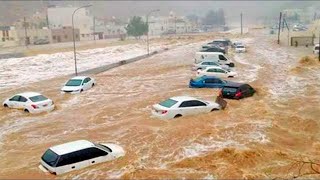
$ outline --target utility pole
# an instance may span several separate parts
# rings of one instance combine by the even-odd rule
[[[28,46],[28,42],[27,29],[26,17],[24,17],[24,23],[23,24],[25,32],[25,46]]]
[[[318,57],[319,63],[320,61],[320,30],[319,32],[319,44]]]
[[[95,38],[95,34],[96,36],[95,31],[95,16],[93,16],[93,31],[94,43],[96,39]]]
[[[243,16],[242,11],[240,15],[241,23],[241,36],[243,33],[243,23],[242,18],[243,20]]]
[[[154,10],[153,10],[149,12],[146,16],[147,31],[147,52],[149,56],[150,54],[149,50],[150,52],[149,42],[149,16],[151,13],[161,11],[158,9]]]
[[[278,44],[280,44],[280,32],[281,22],[282,16],[282,12],[280,12],[279,21],[278,34]]]
[[[175,34],[177,34],[176,28],[177,30],[176,25],[177,17],[176,16],[174,17],[175,21]]]

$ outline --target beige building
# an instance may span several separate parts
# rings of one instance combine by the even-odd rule
[[[73,12],[79,7],[51,7],[47,9],[48,20],[50,29],[60,29],[64,27],[72,27],[72,16]],[[82,8],[82,9],[77,10],[74,16],[74,27],[80,30],[80,40],[93,40],[93,18],[90,14],[88,10],[86,8]]]

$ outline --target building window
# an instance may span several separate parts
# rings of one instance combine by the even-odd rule
[[[67,39],[68,37],[69,36],[65,35],[64,38]]]
[[[14,38],[12,37],[9,39],[12,41],[14,41]]]
[[[81,34],[82,37],[85,37],[85,34]]]
[[[53,40],[56,40],[56,36],[53,36]]]

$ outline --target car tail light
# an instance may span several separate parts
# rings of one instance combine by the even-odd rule
[[[218,96],[222,96],[222,89],[220,89]]]
[[[165,114],[169,111],[166,110],[162,110],[161,114]]]
[[[237,92],[235,95],[235,97],[241,97],[242,93],[241,92]]]
[[[35,109],[40,108],[36,105],[32,104],[31,106]]]

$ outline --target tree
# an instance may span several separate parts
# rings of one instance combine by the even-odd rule
[[[134,36],[135,38],[139,38],[144,34],[148,32],[148,27],[146,23],[142,21],[142,18],[138,16],[134,16],[134,17],[130,19],[129,23],[125,29],[126,29],[128,36]]]
[[[225,17],[223,9],[219,9],[218,11],[210,10],[203,19],[203,24],[208,25],[225,25]]]

